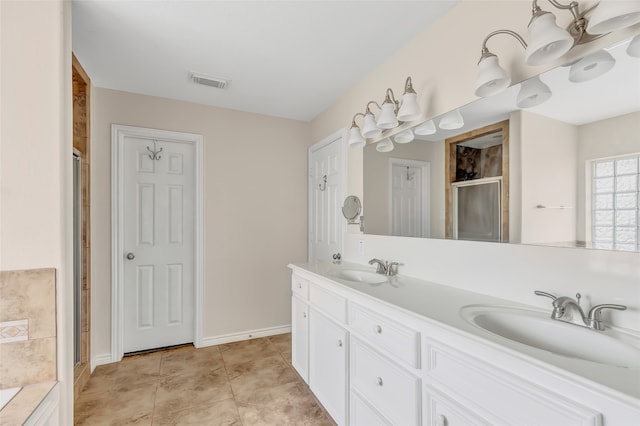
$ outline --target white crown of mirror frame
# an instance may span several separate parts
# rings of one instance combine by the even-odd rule
[[[516,112],[524,109],[538,115],[577,126],[634,113],[640,113],[640,58],[629,54],[629,50],[638,49],[640,34],[630,39],[616,42],[605,49],[615,60],[615,65],[604,74],[594,79],[579,83],[573,83],[569,79],[572,64],[557,67],[512,86],[493,96],[478,99],[444,114],[433,117],[410,128],[415,136],[415,140],[403,146],[419,145],[432,146],[442,144],[445,139],[457,136],[482,127],[508,119]],[[536,86],[541,85],[547,89],[539,90],[540,95],[544,97],[547,90],[554,93],[546,102],[537,105],[518,107],[517,101],[522,88],[531,85]],[[455,110],[459,110],[464,119],[464,126],[454,130],[445,130],[436,125],[442,118]],[[364,181],[365,189],[363,200],[370,217],[374,215],[374,208],[367,205],[368,177],[365,171]],[[365,162],[369,155],[379,156],[386,155],[376,153],[376,144],[370,144],[365,147]],[[631,144],[637,145],[635,152],[640,154],[640,138]],[[640,134],[640,121],[637,122],[635,134]],[[396,155],[405,159],[403,150]],[[379,193],[380,182],[373,189]],[[378,163],[377,171],[383,164]],[[588,98],[596,102],[587,102]]]
[[[516,39],[525,50],[525,63],[533,66],[547,64],[563,56],[575,46],[588,43],[601,37],[607,33],[632,26],[640,22],[640,1],[624,1],[602,0],[594,7],[581,10],[579,2],[573,1],[567,6],[555,0],[547,0],[554,8],[571,12],[573,19],[567,29],[560,28],[556,23],[556,18],[553,13],[542,10],[537,0],[532,0],[532,17],[528,26],[528,43],[517,32],[506,29],[499,29],[486,36],[482,44],[481,55],[478,65],[478,75],[476,80],[474,93],[480,97],[490,96],[508,87],[510,83],[509,73],[500,66],[497,56],[488,50],[487,43],[492,37],[501,34],[508,35]],[[576,69],[579,81],[586,81],[589,77],[594,78],[605,72],[609,62],[605,55],[601,55],[597,58],[593,58],[592,67],[583,72]]]

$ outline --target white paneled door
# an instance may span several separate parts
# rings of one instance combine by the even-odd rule
[[[122,243],[124,260],[123,271],[123,347],[124,353],[192,342],[194,341],[194,285],[195,163],[194,148],[192,144],[160,139],[152,139],[141,137],[125,137],[123,170]]]
[[[390,219],[391,235],[411,237],[429,237],[429,200],[428,195],[429,173],[429,163],[409,160],[390,159]]]
[[[342,249],[343,230],[344,224],[341,209],[343,198],[343,170],[344,166],[343,141],[343,136],[333,136],[312,146],[309,152],[309,259],[325,261],[331,260],[335,254],[341,253]]]

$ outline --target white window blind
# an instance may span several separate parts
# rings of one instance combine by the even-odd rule
[[[624,156],[593,161],[592,204],[592,240],[594,248],[636,251],[640,250],[640,195],[639,191],[640,183],[640,154]]]

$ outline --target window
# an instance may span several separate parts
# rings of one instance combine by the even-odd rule
[[[592,239],[594,248],[636,251],[640,251],[640,226],[639,222],[640,200],[639,188],[640,184],[640,154],[624,156],[593,161],[592,202]]]

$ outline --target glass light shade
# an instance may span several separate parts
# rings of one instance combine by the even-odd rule
[[[548,63],[560,57],[570,50],[574,44],[574,39],[568,32],[557,25],[555,15],[545,11],[544,13],[533,18],[529,24],[529,43],[526,49],[525,56],[525,60],[528,65],[539,65]]]
[[[350,130],[349,133],[348,143],[350,147],[355,149],[362,148],[366,145],[366,143],[362,136],[358,127],[358,126],[353,125]]]
[[[631,41],[629,45],[626,50],[626,51],[628,55],[633,57],[640,58],[640,34],[637,34]]]
[[[586,31],[591,34],[603,34],[634,25],[640,22],[640,3],[637,1],[621,1],[601,0],[589,18]]]
[[[411,129],[407,129],[403,131],[394,136],[394,141],[401,144],[408,143],[414,140],[415,136]]]
[[[489,56],[483,56],[483,57],[478,64],[478,75],[475,84],[475,95],[481,97],[487,97],[499,92],[509,86],[511,79],[507,72],[501,67],[497,56],[492,54]]]
[[[380,136],[382,132],[380,128],[378,128],[376,124],[375,117],[371,112],[367,112],[364,117],[364,121],[362,129],[362,136],[365,138],[374,138]]]
[[[438,125],[441,129],[450,130],[458,129],[464,126],[464,120],[458,108],[445,114],[441,119]]]
[[[516,103],[519,108],[530,108],[541,104],[551,98],[552,94],[551,90],[546,84],[542,82],[538,76],[536,76],[527,80],[522,83],[518,94]]]
[[[379,141],[376,145],[376,151],[383,153],[392,151],[394,148],[394,146],[392,142],[389,138],[384,138],[383,140]]]
[[[417,93],[405,93],[402,98],[402,102],[397,115],[397,119],[400,121],[407,122],[417,120],[420,116],[420,107],[417,101]]]
[[[437,130],[433,121],[434,120],[429,120],[421,124],[414,129],[414,133],[417,135],[430,135],[436,133]]]
[[[604,50],[600,50],[587,56],[586,56],[575,63],[570,67],[569,76],[569,80],[573,82],[585,82],[596,78],[604,74],[612,68],[615,64],[615,60],[610,53]]]
[[[381,129],[389,129],[397,127],[399,123],[395,113],[394,106],[391,102],[386,102],[382,104],[380,113],[376,125]]]

